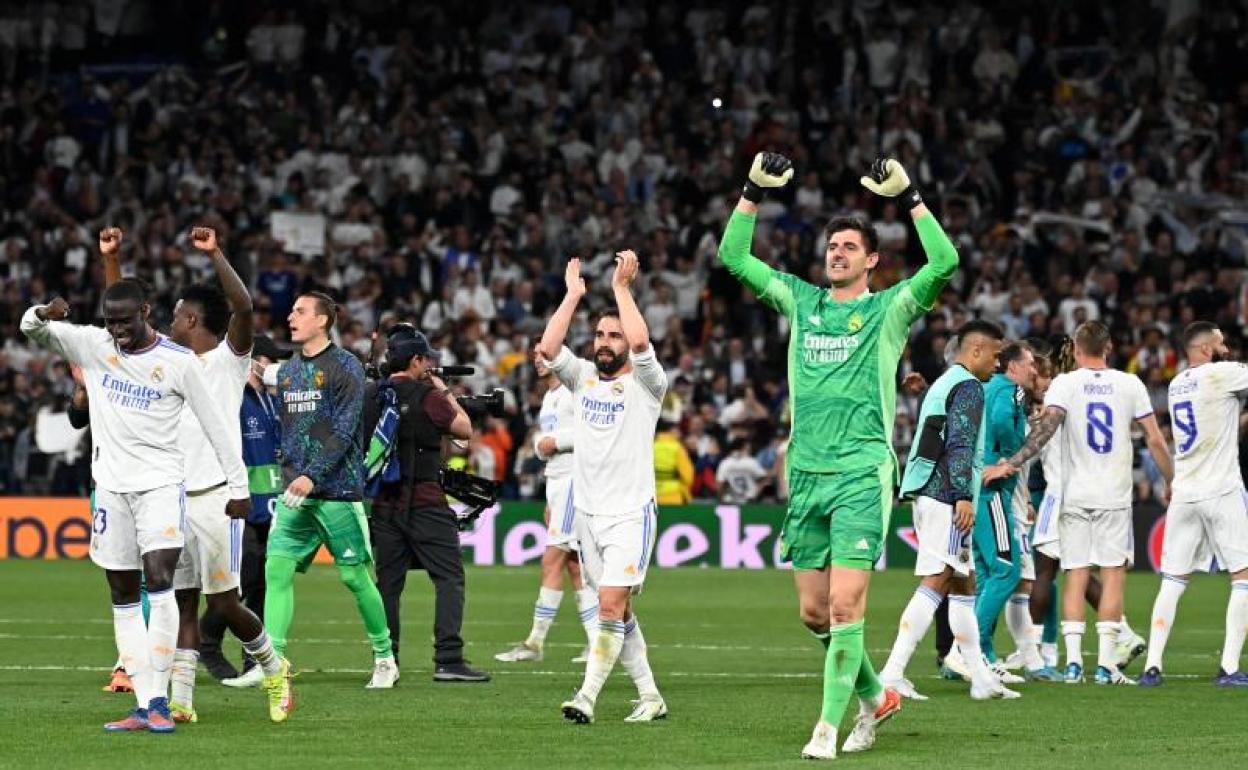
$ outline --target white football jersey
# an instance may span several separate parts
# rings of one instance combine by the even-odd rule
[[[1062,491],[1063,449],[1065,427],[1059,425],[1053,436],[1042,448],[1039,456],[1045,483],[1045,494],[1060,497]]]
[[[214,400],[229,433],[231,444],[241,458],[242,445],[240,415],[244,389],[248,378],[251,361],[250,354],[237,355],[224,339],[215,349],[197,357]],[[210,488],[226,481],[226,476],[195,414],[190,409],[184,409],[180,420],[178,441],[185,454],[187,490],[193,492]]]
[[[575,357],[565,346],[551,364],[551,369],[572,393],[576,418],[574,423],[573,484],[576,491],[576,508],[596,516],[622,515],[639,511],[655,498],[654,445],[655,428],[668,382],[652,346],[641,354],[629,353],[634,370],[626,374],[603,379],[592,362]]]
[[[544,474],[547,478],[565,478],[572,473],[572,450],[575,444],[574,427],[576,416],[574,407],[575,399],[569,389],[561,384],[554,389],[546,391],[539,415],[539,433],[535,439],[535,443],[547,436],[554,436],[560,450],[545,463]]]
[[[1133,489],[1132,469],[1134,452],[1131,436],[1132,422],[1154,415],[1146,387],[1138,377],[1117,370],[1084,368],[1057,376],[1052,382],[1045,398],[1045,406],[1059,407],[1065,411],[1062,451],[1063,506],[1093,509],[1118,509],[1130,507]]]
[[[232,499],[249,497],[247,474],[241,459],[241,439],[237,439],[237,415],[233,435],[214,402],[195,354],[158,334],[154,342],[142,352],[121,352],[104,328],[39,320],[33,307],[22,317],[21,330],[32,340],[82,367],[89,403],[90,424],[93,438],[92,473],[96,485],[112,492],[140,492],[185,482],[185,455],[179,444],[177,426],[185,403],[198,417],[228,480]]]
[[[1213,498],[1244,487],[1238,457],[1240,398],[1248,389],[1248,365],[1232,362],[1212,362],[1188,369],[1176,376],[1169,385],[1169,410],[1175,447],[1175,475],[1172,487],[1172,501],[1191,502]]]

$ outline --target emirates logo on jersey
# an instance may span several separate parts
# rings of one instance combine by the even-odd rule
[[[156,384],[161,383],[165,378],[163,367],[157,364],[152,370],[150,374],[151,381]]]

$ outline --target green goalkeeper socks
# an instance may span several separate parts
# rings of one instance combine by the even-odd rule
[[[393,656],[391,641],[382,598],[366,567],[362,565],[337,565],[342,582],[350,589],[354,596],[376,659]]]
[[[863,703],[877,705],[884,689],[870,660],[865,650],[865,635],[863,641],[864,649],[861,660],[861,664],[858,672],[854,687],[855,692]]]
[[[294,560],[285,557],[269,555],[266,560],[265,567],[266,587],[264,613],[264,624],[274,648],[280,656],[284,657],[287,644],[287,635],[293,619],[294,607],[293,581],[297,566]]]
[[[832,725],[838,725],[842,719],[851,695],[855,691],[864,658],[864,622],[860,620],[854,623],[834,626],[830,630],[831,639],[825,662],[823,689],[823,702],[821,720]],[[873,670],[870,678],[875,679]]]

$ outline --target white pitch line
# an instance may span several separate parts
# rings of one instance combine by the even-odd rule
[[[822,673],[810,672],[705,672],[673,671],[661,673],[665,677],[683,678],[787,680],[800,679],[822,679]],[[58,673],[91,672],[105,673],[112,671],[111,667],[101,666],[19,665],[0,665],[0,671],[23,672],[47,672]],[[575,675],[575,671],[509,668],[493,670],[492,674],[569,677]],[[332,667],[313,669],[298,669],[297,674],[370,674],[374,669]],[[1166,679],[1185,679],[1189,680],[1208,679],[1205,675],[1191,674],[1167,674]],[[432,674],[432,669],[407,669],[408,674]],[[940,680],[941,676],[933,674],[914,677],[929,680]]]

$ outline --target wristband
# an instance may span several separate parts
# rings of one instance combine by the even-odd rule
[[[747,179],[741,194],[741,197],[757,205],[761,202],[765,194],[764,189],[752,181]]]
[[[898,196],[907,210],[913,209],[924,202],[916,186],[912,183]]]

